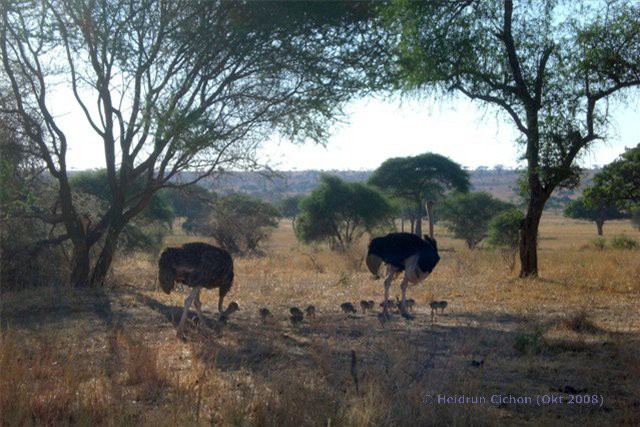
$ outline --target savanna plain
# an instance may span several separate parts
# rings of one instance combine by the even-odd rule
[[[264,257],[235,258],[236,280],[225,302],[238,301],[240,308],[225,325],[217,320],[217,291],[202,291],[206,325],[198,325],[192,311],[184,340],[176,338],[176,328],[188,289],[178,289],[166,296],[157,286],[156,256],[141,254],[118,258],[105,289],[85,291],[53,287],[6,292],[1,295],[0,374],[0,418],[3,425],[211,425],[236,426],[521,425],[637,425],[640,421],[640,250],[597,249],[591,242],[595,235],[595,225],[544,213],[539,244],[540,278],[521,280],[501,253],[482,248],[471,251],[436,225],[441,261],[427,281],[407,291],[416,301],[415,320],[407,320],[396,314],[383,325],[376,318],[383,293],[382,280],[374,280],[363,262],[367,239],[345,254],[296,243],[289,221],[282,221],[266,248]],[[374,312],[345,315],[338,306],[347,300],[357,305],[362,300],[376,300]],[[315,304],[317,315],[294,325],[289,320],[289,307]],[[607,222],[604,237],[622,234],[639,238],[627,220]],[[167,246],[208,239],[176,232],[165,241]],[[446,299],[448,307],[432,317],[428,302]],[[269,308],[275,317],[264,323],[257,313],[261,307]],[[398,279],[390,295],[400,295]]]

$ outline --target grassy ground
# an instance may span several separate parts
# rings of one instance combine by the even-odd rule
[[[215,320],[216,292],[202,293],[207,325],[188,324],[186,341],[176,339],[176,327],[187,290],[165,295],[157,290],[155,260],[143,255],[117,260],[110,289],[81,293],[66,289],[31,290],[2,295],[2,326],[0,358],[0,418],[5,425],[43,424],[164,425],[443,425],[605,425],[637,425],[640,415],[640,251],[596,250],[588,244],[595,234],[595,225],[546,215],[541,227],[539,280],[519,280],[500,254],[484,250],[469,252],[461,242],[439,233],[442,261],[427,282],[408,291],[417,302],[416,319],[410,322],[397,315],[381,326],[374,312],[347,317],[338,310],[340,302],[382,298],[382,282],[373,280],[362,264],[365,242],[350,253],[340,255],[297,244],[286,221],[273,235],[267,257],[235,259],[236,281],[227,301],[238,300],[241,308],[225,326]],[[294,326],[288,321],[288,308],[294,305],[303,308],[310,304],[317,306],[317,317]],[[625,221],[606,223],[605,234],[638,235]],[[449,308],[431,320],[429,300],[448,300]],[[257,311],[266,306],[275,314],[271,322],[261,323]],[[192,239],[177,233],[166,244],[179,244]],[[454,399],[453,403],[441,403],[446,396]],[[396,284],[391,294],[400,294]]]

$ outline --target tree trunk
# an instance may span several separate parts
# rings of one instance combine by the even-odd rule
[[[433,240],[434,236],[434,232],[433,209],[434,202],[432,201],[427,201],[426,206],[429,223],[429,235]],[[421,232],[419,233],[415,233],[422,237],[422,233]]]
[[[414,233],[419,236],[422,236],[422,214],[423,210],[422,206],[422,202],[419,202],[418,206],[416,222],[415,223],[415,229]]]
[[[598,220],[594,222],[596,222],[597,230],[598,237],[599,236],[603,236],[603,227],[604,221]]]
[[[74,242],[71,263],[71,269],[70,282],[73,287],[78,288],[86,287],[89,283],[90,263],[90,258],[89,253],[90,247],[84,242]]]
[[[404,225],[405,221],[404,218],[401,218],[401,231],[404,232]]]
[[[119,236],[122,230],[119,228],[109,228],[104,245],[92,273],[91,280],[91,286],[98,287],[104,285],[104,280],[112,263],[116,250]]]
[[[532,200],[529,203],[528,209],[525,217],[521,224],[520,231],[520,244],[519,248],[521,265],[520,278],[531,277],[537,277],[538,273],[537,252],[538,229],[543,210],[545,199],[532,196]]]

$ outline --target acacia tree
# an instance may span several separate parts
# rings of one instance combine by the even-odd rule
[[[445,222],[445,226],[454,234],[454,237],[465,240],[469,249],[474,249],[487,235],[489,223],[493,217],[501,212],[511,208],[516,208],[513,205],[502,201],[485,192],[471,192],[469,193],[456,193],[444,199],[439,209],[439,217]]]
[[[277,228],[281,214],[277,207],[270,203],[248,195],[240,194],[231,194],[220,198],[211,204],[211,209],[202,212],[197,216],[191,217],[183,224],[183,228],[189,233],[213,237],[221,247],[233,254],[257,254],[261,253],[260,247],[270,236],[273,230]]]
[[[628,217],[628,215],[620,211],[616,206],[608,204],[603,199],[595,200],[584,196],[568,203],[564,210],[564,215],[571,218],[582,219],[595,222],[598,236],[602,236],[604,222],[608,220],[617,219]]]
[[[398,58],[397,84],[407,90],[430,89],[440,94],[457,93],[502,111],[521,133],[520,143],[524,146],[524,159],[527,164],[527,189],[529,194],[526,214],[520,228],[520,277],[536,276],[538,272],[537,253],[538,229],[544,206],[555,188],[577,182],[578,170],[574,162],[579,154],[606,135],[608,120],[607,100],[613,96],[629,94],[628,88],[637,88],[640,84],[640,4],[623,1],[591,2],[536,2],[504,0],[503,1],[427,2],[396,1],[387,9],[386,22],[391,31],[397,33],[396,54]]]
[[[454,190],[461,192],[467,192],[470,186],[468,174],[456,163],[446,157],[432,153],[425,153],[417,156],[401,158],[392,158],[387,160],[378,168],[374,171],[369,180],[370,184],[380,188],[397,198],[404,199],[413,205],[416,216],[415,234],[422,236],[422,227],[421,222],[426,205],[426,209],[429,220],[429,234],[433,238],[433,204],[443,196],[446,191]]]
[[[585,189],[585,197],[603,203],[610,205],[614,205],[621,209],[630,210],[636,207],[640,207],[640,144],[625,151],[618,159],[607,165],[599,172],[593,176],[593,185]]]
[[[3,79],[7,78],[13,97],[0,105],[1,114],[17,117],[26,136],[37,146],[34,154],[40,157],[57,184],[56,220],[66,231],[55,240],[72,242],[71,281],[74,286],[101,285],[113,258],[119,237],[126,224],[146,208],[155,192],[162,188],[188,185],[222,169],[254,166],[257,143],[275,130],[296,140],[325,140],[327,124],[342,114],[339,107],[367,79],[352,66],[360,53],[358,42],[374,36],[374,32],[363,32],[360,17],[368,12],[355,3],[335,3],[328,7],[284,2],[117,0],[95,1],[53,0],[40,2],[22,1],[1,3],[0,42]],[[86,221],[80,204],[74,203],[68,170],[69,138],[55,108],[55,91],[64,86],[102,146],[110,194],[109,205],[102,217]],[[101,246],[95,264],[90,258],[90,248]],[[368,51],[375,49],[375,43],[366,43]],[[142,184],[131,192],[133,182]],[[356,39],[353,34],[367,34]]]
[[[159,191],[152,196],[145,210],[128,222],[121,232],[119,248],[121,251],[144,250],[151,252],[158,250],[166,234],[170,231],[175,215],[166,191]],[[84,171],[71,176],[70,183],[75,197],[82,201],[83,210],[87,214],[89,219],[102,216],[109,204],[110,194],[106,170],[98,170],[96,171]],[[140,191],[142,181],[133,182],[128,191],[132,194]],[[91,209],[89,209],[89,199],[91,199]]]
[[[329,175],[322,175],[319,187],[312,191],[310,195],[304,198],[300,204],[300,211],[295,229],[296,235],[302,242],[329,242],[331,249],[346,250],[367,232],[371,232],[377,228],[391,225],[395,210],[393,206],[379,191],[364,184],[356,182],[352,183],[346,182],[338,177]]]

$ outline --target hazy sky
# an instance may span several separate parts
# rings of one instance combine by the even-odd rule
[[[427,152],[442,154],[467,167],[474,169],[479,166],[493,166],[499,164],[509,167],[524,166],[519,159],[523,152],[521,147],[515,142],[520,134],[505,116],[496,116],[495,110],[485,111],[477,104],[466,99],[437,103],[430,101],[408,101],[369,99],[352,103],[348,109],[351,120],[333,131],[329,144],[325,147],[314,145],[297,146],[292,144],[271,142],[265,145],[263,155],[271,158],[278,169],[342,169],[363,170],[374,169],[390,157],[409,156]],[[583,154],[580,164],[586,167],[608,164],[622,153],[626,147],[632,147],[640,143],[640,103],[636,102],[629,106],[612,109],[614,121],[608,140],[596,144],[592,150]]]
[[[513,125],[505,117],[497,118],[494,111],[484,112],[468,100],[460,99],[446,102],[382,99],[372,98],[351,103],[348,107],[349,121],[336,127],[326,147],[311,144],[295,145],[282,141],[267,141],[260,153],[261,162],[268,161],[273,168],[280,170],[330,169],[349,170],[373,170],[390,157],[415,155],[426,152],[432,152],[444,155],[466,167],[491,166],[501,164],[507,167],[515,167],[522,152],[515,142],[518,134]],[[58,118],[62,123],[70,141],[69,165],[74,169],[104,168],[104,157],[102,148],[81,114],[74,113],[75,105],[69,96],[68,103],[59,102],[56,107]],[[640,142],[640,102],[636,101],[623,108],[613,108],[614,127],[610,131],[611,136],[607,142],[599,142],[591,152],[584,154],[580,164],[587,167],[607,164],[623,152],[625,147],[632,147]]]

